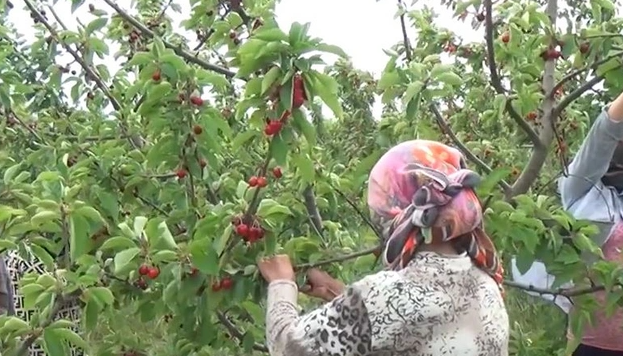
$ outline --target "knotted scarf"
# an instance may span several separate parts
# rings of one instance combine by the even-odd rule
[[[503,272],[496,250],[491,240],[484,230],[482,208],[474,189],[481,180],[478,174],[465,168],[464,160],[460,151],[438,142],[423,140],[414,140],[399,144],[383,155],[371,171],[368,190],[368,202],[374,222],[383,227],[384,248],[383,260],[386,265],[397,269],[404,268],[411,260],[420,245],[444,242],[452,242],[457,249],[466,252],[471,258],[476,266],[485,271],[501,285]]]

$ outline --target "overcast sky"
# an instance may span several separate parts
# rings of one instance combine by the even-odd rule
[[[401,40],[401,31],[398,19],[394,19],[398,2],[391,0],[304,0],[282,0],[277,7],[276,12],[280,26],[287,31],[293,22],[311,22],[310,34],[322,38],[328,43],[338,45],[350,55],[355,67],[380,75],[388,59],[383,51]],[[83,25],[94,19],[88,12],[88,3],[92,3],[99,8],[112,11],[104,2],[96,1],[88,2],[71,15],[71,0],[59,0],[54,8],[68,28],[77,29],[77,17]],[[426,0],[417,2],[433,4],[441,15],[439,23],[455,31],[468,41],[477,41],[484,37],[482,31],[475,32],[468,24],[452,19],[451,12],[444,7],[438,6],[439,1]],[[10,20],[22,34],[32,37],[34,33],[31,19],[27,11],[23,11],[23,1],[13,0],[15,8],[11,13]],[[189,6],[187,1],[175,1],[182,6],[182,15],[169,11],[169,15],[178,21],[188,17]],[[119,68],[119,64],[110,59],[105,62],[113,73]],[[120,5],[129,1],[118,1]],[[380,108],[377,106],[375,110],[378,114]],[[64,61],[69,62],[69,58],[65,57]],[[188,37],[195,38],[194,33]],[[125,9],[131,10],[126,4]],[[47,16],[52,21],[53,17]],[[412,32],[411,37],[416,36]]]

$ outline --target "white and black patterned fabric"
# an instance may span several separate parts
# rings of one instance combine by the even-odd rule
[[[25,275],[33,273],[41,275],[47,273],[45,265],[31,255],[29,259],[24,259],[15,251],[11,251],[7,253],[6,262],[9,274],[12,280],[12,288],[15,312],[17,316],[30,323],[34,310],[24,308],[24,299],[19,290],[19,280]],[[77,324],[80,322],[81,308],[78,302],[70,303],[60,310],[56,319],[63,319],[72,321]],[[47,356],[42,346],[35,342],[29,349],[29,356]],[[67,356],[84,356],[83,350],[71,348],[71,353]],[[74,331],[79,332],[76,328]]]
[[[442,256],[427,252],[419,252],[407,267],[399,271],[385,271],[367,277],[353,284],[339,297],[319,308],[302,316],[298,315],[297,296],[298,292],[296,284],[290,281],[274,281],[269,287],[266,321],[267,325],[267,344],[271,356],[507,356],[510,328],[508,317],[498,285],[489,275],[474,265],[468,256]]]

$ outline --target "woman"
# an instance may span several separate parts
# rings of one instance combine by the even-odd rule
[[[289,257],[282,255],[259,261],[259,270],[269,283],[267,314],[267,343],[271,356],[306,356],[333,355],[337,356],[396,355],[412,356],[429,355],[508,356],[509,323],[500,288],[502,272],[494,246],[483,230],[481,207],[473,189],[479,181],[478,175],[466,169],[459,151],[437,142],[416,140],[400,144],[391,149],[377,162],[370,175],[368,191],[368,202],[374,221],[383,227],[384,248],[383,261],[389,269],[364,278],[348,287],[317,270],[312,270],[307,274],[310,285],[302,292],[325,299],[328,303],[306,315],[298,316],[295,276]]]
[[[595,238],[595,242],[601,246],[605,259],[623,264],[623,257],[620,252],[623,247],[623,224],[621,219],[623,212],[623,124],[623,94],[621,94],[596,120],[568,169],[568,176],[560,178],[559,185],[563,207],[577,218],[591,220],[600,228],[600,232]],[[593,317],[593,324],[585,326],[580,345],[572,356],[623,356],[623,312],[620,308],[613,316],[608,317],[601,311],[597,311]],[[605,294],[596,292],[597,301],[605,304]],[[569,332],[569,339],[576,337]]]
[[[40,261],[26,249],[29,255],[26,259],[22,257],[17,250],[12,250],[7,253],[6,263],[8,268],[8,273],[11,277],[13,293],[13,305],[16,315],[27,322],[30,322],[35,310],[25,307],[24,298],[19,292],[19,283],[22,277],[28,274],[33,274],[40,275],[48,273],[44,264]],[[55,319],[62,319],[74,322],[77,326],[72,328],[75,332],[79,332],[77,325],[80,321],[81,307],[77,300],[68,303],[60,310]],[[27,356],[45,356],[47,355],[42,345],[35,342],[28,348],[29,352]],[[67,356],[81,356],[84,354],[82,349],[70,348]]]

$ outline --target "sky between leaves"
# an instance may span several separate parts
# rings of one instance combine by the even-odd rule
[[[388,59],[383,51],[401,40],[401,31],[398,19],[394,18],[398,2],[391,0],[281,0],[276,9],[277,20],[286,33],[293,22],[311,23],[310,34],[323,39],[327,43],[339,46],[349,54],[356,68],[372,72],[376,77],[380,75]],[[88,1],[73,14],[71,14],[71,0],[59,0],[54,7],[66,26],[73,30],[77,29],[78,21],[86,26],[94,17],[88,13],[88,2],[108,11],[113,11],[102,2],[98,4],[96,0]],[[461,34],[466,41],[479,41],[484,34],[473,30],[468,24],[452,19],[452,12],[440,5],[438,0],[418,1],[415,7],[427,5],[436,8],[440,15],[438,23]],[[18,31],[29,39],[34,39],[35,31],[32,20],[22,1],[14,0],[15,8],[11,11],[10,21]],[[189,13],[190,7],[187,1],[176,2],[182,7],[182,15],[169,10],[168,14],[175,21],[174,27],[180,29],[179,22]],[[113,74],[121,66],[121,62],[111,57],[103,61]],[[70,55],[64,55],[58,59],[61,64],[71,63]],[[381,107],[378,103],[374,110],[376,118],[380,117]],[[333,56],[326,55],[328,64],[335,60]],[[129,13],[133,13],[128,5],[122,5]],[[188,31],[188,38],[195,39],[194,34]],[[115,52],[117,48],[111,47],[111,53]],[[48,16],[50,21],[54,21],[52,16]],[[185,32],[179,29],[178,33]],[[412,32],[411,37],[416,35]]]

